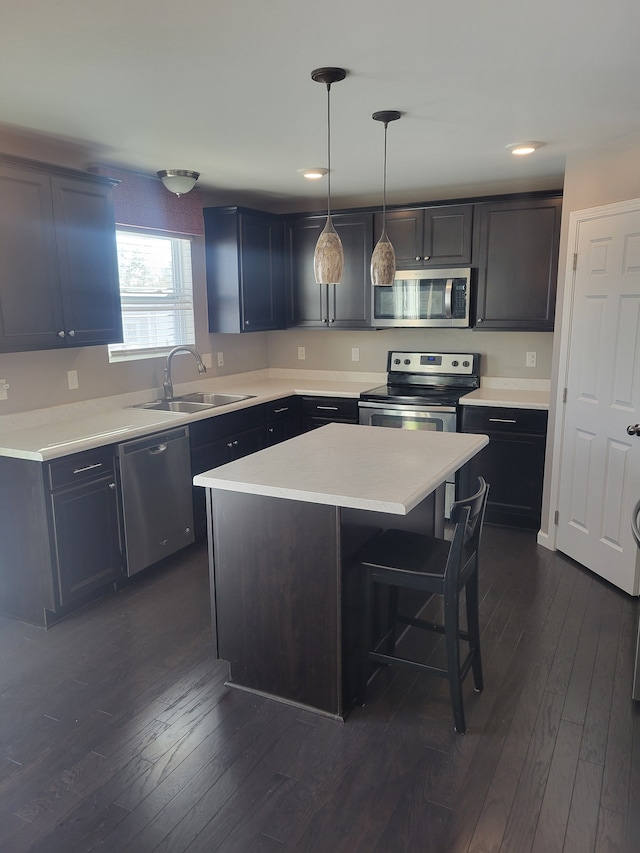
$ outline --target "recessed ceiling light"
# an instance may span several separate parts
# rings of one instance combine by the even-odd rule
[[[298,170],[300,174],[304,177],[309,180],[318,180],[328,174],[328,169],[321,167],[315,167],[311,168],[303,169]]]
[[[514,143],[506,146],[506,149],[510,151],[513,155],[522,156],[531,154],[544,145],[543,142],[528,142]]]

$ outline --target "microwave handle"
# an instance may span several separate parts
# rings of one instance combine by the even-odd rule
[[[452,301],[453,279],[449,278],[446,283],[445,287],[444,300],[444,314],[447,319],[452,319]]]

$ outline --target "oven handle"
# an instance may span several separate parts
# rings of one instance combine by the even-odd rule
[[[456,408],[452,406],[404,405],[392,405],[388,403],[379,403],[371,401],[364,401],[360,400],[358,404],[359,408],[368,409],[375,409],[388,414],[403,415],[410,415],[423,413],[435,415],[439,413],[456,413]]]

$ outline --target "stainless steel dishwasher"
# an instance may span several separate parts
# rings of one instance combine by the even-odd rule
[[[127,570],[129,576],[174,553],[194,541],[191,471],[188,427],[181,427],[121,444],[118,449]]]

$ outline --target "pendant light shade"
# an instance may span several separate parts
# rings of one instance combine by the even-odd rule
[[[339,284],[342,279],[344,264],[344,254],[341,240],[333,225],[331,217],[331,115],[330,96],[331,84],[342,80],[347,76],[344,68],[326,67],[313,70],[311,76],[314,81],[324,83],[327,89],[327,207],[327,220],[324,228],[318,239],[314,254],[314,269],[316,284]]]
[[[388,123],[399,119],[402,114],[398,111],[380,111],[372,114],[373,119],[384,123],[383,195],[383,209],[382,232],[380,238],[373,251],[371,261],[371,278],[373,286],[389,286],[393,284],[395,278],[396,262],[394,248],[386,232],[386,178],[387,156],[387,129]]]

